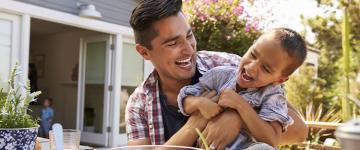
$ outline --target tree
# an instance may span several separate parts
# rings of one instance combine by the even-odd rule
[[[197,40],[198,48],[200,50],[210,50],[223,51],[237,54],[242,56],[253,43],[256,38],[260,35],[260,33],[258,25],[260,20],[257,18],[251,16],[245,9],[245,3],[249,3],[249,1],[230,0],[184,0],[184,7],[183,9],[188,18],[193,29],[194,34]],[[254,1],[250,1],[252,3]]]
[[[290,76],[289,81],[286,82],[285,87],[288,99],[294,106],[296,108],[302,112],[305,112],[306,108],[308,104],[312,103],[316,106],[319,106],[321,104],[325,107],[326,111],[329,104],[328,104],[323,101],[325,94],[325,89],[321,89],[322,85],[326,84],[326,81],[319,78],[315,78],[315,69],[311,66],[303,66],[300,68],[300,72],[301,73]]]
[[[349,45],[352,54],[349,58],[350,62],[349,72],[350,80],[349,78],[351,84],[356,84],[355,79],[359,73],[360,43],[360,11],[359,9],[360,1],[358,0],[349,1],[345,0],[336,1],[330,0],[317,0],[319,7],[325,8],[328,10],[327,15],[306,20],[305,24],[309,25],[316,36],[316,41],[313,45],[321,50],[318,72],[318,77],[326,81],[326,84],[320,86],[327,91],[324,97],[324,101],[330,101],[335,105],[340,106],[341,93],[345,88],[345,84],[341,81],[345,76],[345,72],[341,69],[345,59],[342,58],[342,35],[342,17],[339,17],[340,12],[346,7],[349,15],[348,18],[350,30],[349,35]],[[353,95],[359,95],[356,90],[350,91]],[[356,87],[358,86],[350,85],[352,87]]]

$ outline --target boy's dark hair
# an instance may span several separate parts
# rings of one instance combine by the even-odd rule
[[[274,33],[276,39],[279,40],[282,47],[293,60],[291,64],[290,64],[283,70],[283,74],[287,76],[291,75],[298,67],[302,65],[306,58],[307,52],[306,42],[305,41],[300,34],[293,30],[288,28],[273,28],[275,29],[271,29],[268,33]]]
[[[151,41],[158,35],[158,31],[156,31],[153,27],[153,23],[157,21],[170,16],[177,15],[181,10],[182,4],[182,0],[142,0],[133,11],[130,18],[130,24],[133,29],[136,43],[140,44],[148,48],[149,49],[151,49]]]

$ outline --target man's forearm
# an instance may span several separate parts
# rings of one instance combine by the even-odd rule
[[[290,144],[299,143],[305,141],[308,135],[308,128],[304,121],[301,117],[298,111],[296,111],[288,102],[288,115],[291,116],[295,123],[289,126],[288,127],[287,131],[281,134],[280,139],[280,144]]]
[[[172,136],[164,145],[169,145],[186,146],[193,146],[198,137],[198,136],[195,130],[195,127],[191,127],[191,126],[184,125],[181,129]]]
[[[171,137],[165,144],[165,145],[169,145],[188,146],[193,146],[193,145],[196,141],[198,137],[195,128],[197,128],[201,131],[204,129],[207,123],[207,121],[201,114],[196,112],[197,113],[193,113],[184,126]]]

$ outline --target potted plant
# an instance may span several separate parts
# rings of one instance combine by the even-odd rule
[[[27,112],[29,111],[28,107],[30,102],[35,101],[37,96],[42,92],[39,91],[31,93],[30,88],[30,83],[28,79],[25,84],[19,80],[19,76],[21,72],[17,62],[10,74],[10,78],[8,82],[8,88],[6,94],[3,94],[3,89],[0,90],[0,149],[34,149],[36,139],[39,125],[37,123],[37,119],[32,118]]]

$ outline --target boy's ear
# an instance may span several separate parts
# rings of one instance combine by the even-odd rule
[[[150,58],[149,53],[149,49],[148,49],[144,46],[143,46],[140,44],[136,44],[136,49],[139,54],[146,60],[149,60]]]
[[[283,77],[281,78],[277,81],[276,81],[272,84],[276,85],[281,84],[285,82],[290,78],[288,77]]]

